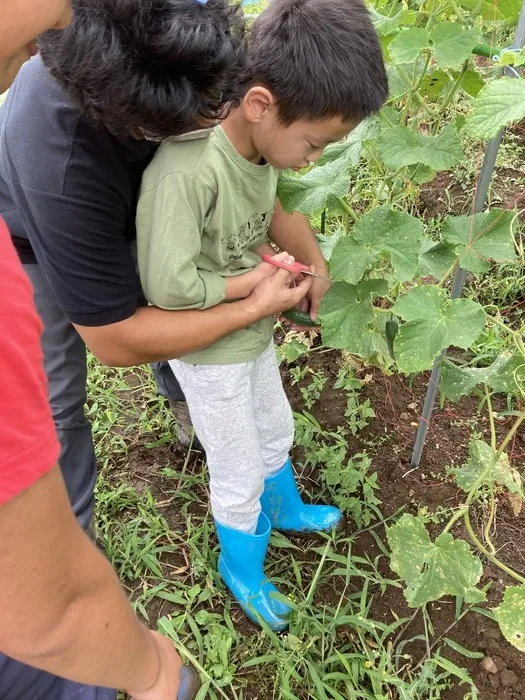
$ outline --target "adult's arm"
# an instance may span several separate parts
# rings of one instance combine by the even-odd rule
[[[39,479],[34,485],[0,507],[0,588],[3,594],[0,598],[0,649],[9,656],[22,662],[66,678],[86,684],[128,689],[138,696],[161,682],[166,684],[166,676],[171,674],[172,688],[176,689],[178,666],[176,654],[172,654],[171,669],[162,668],[161,659],[166,652],[163,642],[138,621],[110,565],[87,537],[74,518],[59,468],[55,467]],[[158,694],[151,697],[160,698],[171,696]]]
[[[133,691],[139,700],[173,700],[181,662],[170,642],[150,633],[135,617],[109,565],[87,538],[74,518],[57,463],[59,447],[49,407],[40,346],[41,322],[34,307],[31,286],[20,265],[6,229],[0,218],[0,323],[3,332],[0,347],[0,543],[0,650],[16,659],[67,678],[89,684],[127,688]]]
[[[83,326],[75,323],[76,329],[99,361],[109,366],[130,366],[178,357],[209,345],[230,334],[263,318],[277,314],[300,303],[312,286],[311,278],[304,279],[295,287],[289,287],[295,276],[281,269],[276,269],[275,273],[258,284],[248,298],[240,301],[222,304],[206,310],[168,311],[154,307],[139,308],[128,318],[120,322],[99,326]]]

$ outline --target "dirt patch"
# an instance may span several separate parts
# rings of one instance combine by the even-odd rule
[[[447,468],[465,462],[469,440],[473,430],[487,438],[489,430],[487,422],[477,414],[478,400],[474,398],[436,408],[430,425],[426,449],[419,469],[411,470],[410,457],[428,379],[423,375],[411,381],[398,375],[386,376],[370,368],[357,368],[357,374],[365,382],[360,397],[369,400],[377,416],[357,436],[349,438],[350,451],[367,451],[372,460],[372,469],[378,472],[383,515],[388,517],[400,509],[415,513],[422,507],[433,513],[458,506],[464,496],[447,475]],[[440,654],[459,666],[467,669],[479,690],[481,700],[520,699],[525,687],[525,656],[505,641],[495,623],[478,613],[469,613],[456,623],[454,600],[447,598],[427,606],[436,637],[447,637],[469,650],[485,654],[484,660],[467,658],[440,641]],[[206,515],[206,480],[201,461],[196,454],[189,460],[174,444],[140,445],[134,439],[129,454],[129,478],[140,491],[147,486],[154,492],[170,527],[181,538],[181,554],[170,561],[174,572],[189,566],[184,544],[186,522],[172,500],[174,491],[185,489],[185,481],[162,478],[164,468],[197,477],[190,488],[199,490],[200,497],[188,507],[202,517]],[[345,425],[346,393],[332,388],[342,361],[339,352],[314,352],[296,362],[329,377],[318,401],[310,411],[323,427],[330,430]],[[503,499],[498,508],[494,543],[506,563],[523,573],[525,569],[525,552],[521,545],[525,522],[525,514],[515,517]],[[415,612],[408,607],[401,589],[388,585],[386,591],[370,590],[373,597],[369,618],[389,624],[398,618],[410,618]],[[487,607],[493,607],[499,603],[505,585],[510,582],[485,561],[483,584],[490,583]],[[373,559],[382,555],[376,539],[369,531],[355,538],[352,551],[355,556]],[[316,591],[316,606],[335,605],[340,598],[340,581],[334,579]],[[255,638],[259,633],[234,605],[231,616],[241,638]],[[245,687],[245,697],[250,700],[264,696],[264,680],[255,668]],[[304,410],[300,389],[305,383],[291,386],[288,368],[283,367],[283,378],[293,409]],[[417,639],[403,647],[413,666],[419,664],[427,652],[424,643]],[[515,466],[522,465],[525,457],[525,437],[517,436],[508,451]],[[156,600],[147,608],[153,627],[157,618],[170,612],[173,606],[165,601]],[[301,552],[306,580],[318,565],[319,555],[306,549]],[[424,633],[422,614],[418,613],[402,636],[407,640]],[[466,686],[457,686],[444,692],[444,700],[463,700]],[[473,514],[473,525],[481,530],[487,513],[480,506]],[[381,557],[378,569],[385,578],[395,578],[385,557]],[[318,475],[305,469],[302,485],[307,489],[318,479]],[[448,518],[445,512],[443,521],[430,524],[431,534],[439,534]],[[358,593],[362,578],[350,583],[350,590]],[[507,422],[498,422],[498,433],[506,432]],[[281,578],[287,579],[286,561],[283,557]],[[377,528],[373,533],[385,541],[383,528]],[[466,536],[459,526],[454,534]],[[297,449],[296,460],[301,462],[302,454]],[[353,635],[349,628],[340,634]]]
[[[453,173],[446,171],[437,174],[435,178],[431,182],[424,184],[421,188],[419,196],[419,213],[426,218],[442,217],[446,215],[459,215],[468,213],[472,205],[473,189],[475,185],[474,180],[467,185],[456,182]]]
[[[461,465],[466,460],[468,444],[474,428],[484,439],[490,439],[488,421],[477,414],[479,400],[470,396],[459,403],[436,407],[429,428],[427,443],[419,469],[412,470],[410,458],[428,380],[423,374],[411,382],[399,375],[387,376],[367,367],[360,372],[362,377],[368,376],[361,393],[361,400],[369,399],[377,417],[355,438],[350,438],[350,447],[357,452],[366,449],[372,458],[372,468],[378,472],[383,515],[388,516],[405,506],[405,512],[417,512],[419,507],[425,507],[431,512],[454,507],[462,502],[464,495],[447,476],[447,467]],[[437,637],[443,634],[468,649],[486,654],[495,664],[467,658],[443,644],[442,654],[458,665],[467,668],[479,690],[481,700],[514,699],[522,698],[525,685],[525,656],[505,641],[496,623],[479,614],[469,613],[455,625],[455,600],[444,599],[428,606]],[[521,573],[525,574],[525,552],[521,545],[525,522],[525,514],[516,517],[503,499],[498,507],[497,526],[493,539],[502,559]],[[325,428],[333,429],[344,424],[345,397],[342,392],[329,387],[329,381],[318,402],[311,412]],[[389,587],[383,596],[377,595],[370,610],[370,618],[392,623],[396,616],[409,617],[413,614],[399,589]],[[483,584],[490,582],[487,607],[493,607],[499,603],[505,586],[513,582],[485,560]],[[310,368],[335,378],[340,364],[339,354],[309,354],[307,361]],[[380,553],[376,543],[368,534],[358,538],[353,551],[356,556],[374,556]],[[516,467],[522,466],[525,456],[525,435],[517,435],[508,453]],[[417,641],[404,649],[416,664],[425,654],[425,648]],[[302,408],[299,387],[288,387],[288,394],[296,411]],[[408,638],[423,633],[423,623],[419,614],[407,632]],[[444,693],[445,700],[461,700],[466,689],[459,686]],[[472,518],[480,531],[486,514],[480,508]],[[506,419],[498,423],[497,432],[503,435],[510,426]],[[459,526],[454,534],[466,536]],[[386,576],[392,575],[387,566],[382,573]],[[442,529],[441,525],[433,528],[436,535]]]

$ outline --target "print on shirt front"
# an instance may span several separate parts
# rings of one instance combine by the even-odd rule
[[[237,231],[222,236],[221,241],[229,254],[229,260],[241,260],[245,252],[249,248],[251,244],[267,234],[269,223],[273,214],[273,210],[262,213],[255,213],[251,215],[247,222],[240,227]]]

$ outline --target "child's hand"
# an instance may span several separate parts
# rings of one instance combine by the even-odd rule
[[[332,284],[328,281],[318,278],[314,278],[312,285],[306,299],[309,301],[309,308],[306,309],[309,313],[312,320],[316,321],[322,299]],[[317,264],[312,270],[314,272],[328,277],[329,274],[326,265],[323,265],[320,270]]]
[[[259,265],[245,273],[227,278],[225,284],[225,299],[229,300],[245,298],[249,296],[258,284],[264,280],[273,276],[279,268],[270,264],[262,261]],[[285,260],[291,264],[296,260],[286,252],[282,252],[273,256],[278,260]]]
[[[253,274],[254,283],[254,287],[264,279],[273,275],[278,268],[266,262],[260,262],[249,274]],[[272,249],[272,257],[280,261],[285,261],[290,264],[295,263],[295,258],[284,251],[277,254]]]
[[[269,265],[275,272],[257,284],[249,298],[252,302],[258,318],[276,315],[287,309],[297,306],[305,297],[311,288],[313,278],[309,276],[304,276]],[[294,258],[283,251],[274,257],[280,260],[293,263]]]

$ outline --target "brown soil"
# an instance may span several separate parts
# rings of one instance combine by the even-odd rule
[[[358,369],[357,374],[365,381],[361,394],[361,400],[369,398],[377,416],[357,437],[349,439],[350,451],[366,451],[372,458],[372,469],[378,472],[383,514],[387,517],[402,508],[415,514],[421,506],[433,512],[440,508],[451,508],[460,504],[463,495],[446,475],[447,467],[461,464],[466,458],[468,442],[473,430],[486,435],[489,429],[484,418],[477,415],[479,401],[474,398],[436,408],[430,425],[425,452],[419,469],[411,470],[410,458],[428,377],[420,376],[412,382],[397,375],[387,376],[369,368]],[[445,645],[441,645],[441,654],[459,666],[467,668],[479,691],[480,700],[519,699],[525,695],[525,656],[505,641],[497,625],[481,614],[470,613],[454,626],[455,600],[446,598],[428,606],[436,636],[444,635],[472,651],[481,652],[492,660],[490,673],[485,670],[481,660],[466,658]],[[324,428],[332,429],[345,424],[346,395],[332,387],[342,360],[338,352],[313,353],[297,362],[321,371],[330,378],[311,412]],[[173,445],[147,448],[135,443],[128,456],[133,482],[140,488],[147,486],[160,494],[167,492],[158,471],[167,466],[180,472],[185,455]],[[521,545],[525,523],[525,512],[517,518],[503,499],[499,504],[493,541],[505,562],[525,575],[525,548]],[[397,617],[410,618],[414,611],[408,607],[400,589],[389,586],[385,594],[376,593],[369,618],[391,623]],[[483,584],[490,582],[487,607],[493,607],[499,603],[505,585],[512,582],[490,564],[484,562]],[[381,553],[374,538],[367,532],[357,537],[353,550],[356,556],[373,558]],[[183,532],[185,526],[177,509],[171,506],[168,498],[160,506],[172,530]],[[515,438],[508,451],[514,466],[525,463],[525,433]],[[289,374],[286,370],[282,375],[294,410],[303,410],[299,384],[291,387]],[[405,646],[415,664],[424,657],[426,649],[420,641]],[[182,545],[181,554],[169,562],[175,571],[183,572],[190,567]],[[235,625],[242,635],[257,634],[252,625],[241,616],[235,615]],[[419,613],[404,635],[409,639],[424,632]],[[151,623],[167,612],[165,603],[158,601],[149,608]],[[444,700],[462,700],[466,691],[465,687],[458,686],[445,692]],[[333,602],[335,591],[325,586],[316,597],[318,604]],[[478,529],[482,527],[486,513],[480,506],[472,519]],[[203,482],[201,504],[195,504],[205,515],[206,503],[205,486]],[[510,424],[508,419],[497,424],[498,432],[505,433]],[[394,577],[383,557],[384,564],[381,573],[390,578]],[[197,458],[187,468],[198,473],[201,467]],[[248,689],[246,697],[252,700],[260,697],[261,686],[252,695]],[[443,528],[444,523],[429,527],[435,536]],[[458,527],[453,534],[464,537],[465,533]],[[312,564],[317,564],[318,555],[312,554]],[[380,528],[374,532],[385,539]],[[258,682],[254,670],[254,689]],[[294,457],[300,462],[300,450]],[[173,494],[173,480],[168,487]]]
[[[472,433],[472,418],[476,419],[479,400],[469,397],[456,404],[447,404],[442,408],[436,406],[429,429],[426,447],[419,469],[412,470],[410,459],[428,378],[424,376],[417,377],[412,384],[398,375],[387,376],[366,367],[360,376],[372,375],[361,392],[361,399],[369,398],[377,416],[350,444],[356,452],[366,449],[373,460],[372,467],[378,472],[383,515],[388,516],[404,506],[406,512],[416,513],[421,505],[432,512],[441,507],[449,508],[461,504],[463,494],[446,476],[446,467],[462,464],[466,459],[468,442]],[[525,656],[504,640],[496,623],[479,614],[468,614],[453,629],[448,636],[469,650],[483,652],[496,663],[497,673],[487,673],[479,660],[471,660],[444,646],[441,653],[458,665],[467,668],[480,692],[480,700],[513,699],[523,698],[525,693]],[[499,505],[494,543],[504,561],[525,576],[525,549],[521,544],[525,520],[525,512],[516,518],[504,500]],[[331,428],[344,424],[345,397],[340,391],[329,388],[329,382],[312,412],[324,427]],[[398,617],[410,617],[413,612],[407,605],[400,590],[389,587],[385,595],[376,599],[370,611],[370,618],[393,622],[393,610]],[[454,621],[455,602],[447,598],[428,605],[437,636],[443,634]],[[489,563],[484,562],[483,584],[491,581],[487,607],[493,607],[499,603],[504,587],[513,582]],[[308,358],[308,366],[335,377],[341,361],[336,352],[325,354],[312,353]],[[379,554],[376,543],[368,534],[359,538],[353,551],[359,556]],[[516,436],[509,453],[516,467],[525,461],[525,433]],[[415,661],[426,653],[420,642],[406,647]],[[465,689],[459,686],[442,695],[447,700],[461,700]],[[295,408],[302,408],[298,387],[289,387],[288,394]],[[486,437],[490,429],[481,417],[475,429]],[[423,633],[422,623],[413,622],[408,637]],[[511,425],[504,421],[498,423],[498,432],[505,433]],[[483,523],[485,514],[481,509],[476,515],[479,527]],[[455,536],[465,536],[461,528],[456,528]],[[435,527],[437,535],[444,525]]]

